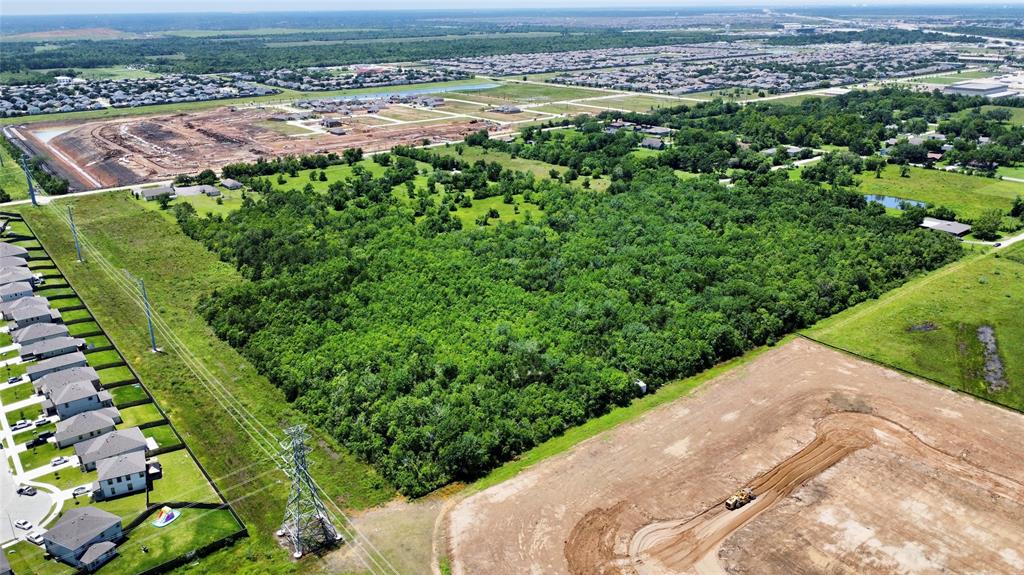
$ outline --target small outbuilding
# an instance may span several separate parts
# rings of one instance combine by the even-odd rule
[[[223,187],[229,190],[235,190],[239,189],[243,187],[242,183],[234,179],[228,178],[224,178],[219,182]]]
[[[958,237],[962,237],[970,233],[972,226],[958,222],[938,219],[929,217],[925,217],[920,226],[921,227],[951,234]]]

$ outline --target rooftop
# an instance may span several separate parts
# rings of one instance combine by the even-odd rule
[[[81,442],[75,445],[75,450],[83,465],[87,464],[135,450],[145,449],[146,441],[142,431],[137,427],[113,431],[99,437]]]
[[[76,550],[114,525],[120,525],[121,519],[113,514],[91,506],[72,508],[65,512],[62,518],[44,534],[44,539],[67,549]]]
[[[140,451],[136,451],[130,453],[118,455],[101,460],[97,462],[98,481],[102,481],[139,473],[144,472],[146,468],[146,459],[144,453]]]

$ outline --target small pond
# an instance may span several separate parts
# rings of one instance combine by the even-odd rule
[[[926,207],[928,203],[919,201],[883,195],[865,194],[865,198],[870,202],[874,202],[882,204],[886,208],[901,210],[903,204],[921,207]]]

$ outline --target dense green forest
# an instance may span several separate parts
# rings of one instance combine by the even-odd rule
[[[782,36],[770,38],[766,42],[775,45],[795,46],[828,43],[843,43],[856,42],[886,44],[913,44],[929,42],[949,42],[972,43],[984,42],[981,38],[974,36],[949,36],[915,30],[893,29],[875,29],[861,31],[835,32],[790,36]]]
[[[0,42],[0,71],[13,72],[31,69],[66,68],[86,68],[144,63],[152,71],[197,73],[252,71],[286,67],[333,66],[358,63],[403,61],[510,53],[555,52],[584,49],[663,45],[677,43],[715,41],[719,36],[700,32],[651,32],[623,33],[616,31],[577,33],[562,30],[554,35],[537,36],[499,35],[474,37],[470,35],[413,41],[354,41],[366,37],[379,37],[380,33],[309,33],[247,37],[229,36],[219,38],[165,37],[145,39],[89,41],[49,43],[47,49],[38,51],[34,42]]]
[[[182,229],[238,268],[251,282],[210,294],[200,309],[219,336],[238,348],[318,422],[378,468],[407,494],[420,495],[454,480],[472,479],[533,445],[639,395],[638,378],[654,389],[667,381],[699,371],[896,286],[909,277],[957,258],[962,248],[953,239],[916,228],[921,213],[894,219],[853,191],[788,180],[782,172],[757,173],[728,189],[707,178],[683,182],[667,167],[655,166],[626,171],[611,169],[617,184],[606,194],[539,178],[515,181],[543,209],[543,217],[512,224],[461,229],[441,206],[417,217],[414,205],[395,196],[393,187],[417,171],[395,168],[375,180],[362,171],[324,195],[309,190],[266,191],[227,217],[200,217],[184,203],[175,210]]]

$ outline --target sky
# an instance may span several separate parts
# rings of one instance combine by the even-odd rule
[[[329,0],[148,0],[141,1],[113,0],[0,0],[0,15],[31,14],[83,14],[177,12],[247,12],[297,10],[329,10],[442,9],[559,8],[614,7],[684,7],[702,6],[712,10],[716,7],[757,6],[795,6],[803,4],[800,0],[730,0],[714,2],[707,0],[566,0],[493,0],[483,3],[477,0],[376,0],[371,3],[363,3]],[[1024,5],[1024,0],[1012,0],[1000,2],[989,0],[901,0],[897,2],[890,0],[863,0],[856,2],[845,0],[814,0],[813,5],[897,5],[920,4],[993,5]]]

